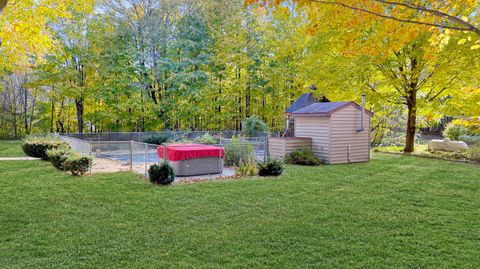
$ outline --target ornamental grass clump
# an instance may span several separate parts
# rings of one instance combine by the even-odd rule
[[[153,183],[157,184],[166,185],[173,183],[175,176],[173,170],[173,169],[168,163],[164,162],[165,163],[151,165],[148,171],[149,180]]]

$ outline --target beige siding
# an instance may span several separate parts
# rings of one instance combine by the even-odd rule
[[[330,121],[329,117],[320,117],[302,116],[296,115],[295,120],[294,137],[306,137],[312,139],[312,149],[315,153],[321,160],[325,162],[329,162],[329,129]]]
[[[283,159],[285,156],[298,149],[307,148],[311,148],[312,142],[310,138],[286,137],[280,137],[276,138],[269,138],[268,145],[269,154],[271,158],[278,159]]]
[[[370,115],[365,112],[364,130],[360,132],[357,132],[361,124],[361,110],[354,106],[350,105],[335,112],[331,116],[331,125],[330,134],[331,140],[330,147],[330,161],[332,164],[339,163],[358,162],[367,161],[370,159],[370,141],[369,137],[370,127]]]
[[[272,159],[282,159],[285,155],[285,139],[277,138],[269,138],[268,145],[268,153]]]

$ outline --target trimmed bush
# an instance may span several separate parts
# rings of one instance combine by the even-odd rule
[[[150,144],[154,144],[159,145],[169,142],[169,141],[173,140],[173,136],[171,133],[167,132],[168,133],[163,133],[153,134],[147,135],[143,140],[143,142]]]
[[[256,136],[259,132],[268,132],[268,128],[265,122],[263,122],[257,115],[253,115],[243,121],[242,124],[242,131],[244,135],[252,137],[252,136]]]
[[[89,170],[93,163],[93,158],[90,156],[83,156],[76,153],[72,152],[67,158],[64,163],[63,168],[64,166],[64,170],[70,171],[72,174],[76,176],[83,175]]]
[[[61,170],[65,170],[65,166],[64,168],[65,163],[69,156],[72,152],[70,148],[66,147],[58,147],[60,148],[56,148],[50,149],[46,151],[48,158],[48,159],[56,168]]]
[[[271,159],[266,162],[262,162],[257,165],[258,169],[258,172],[259,176],[278,176],[282,174],[283,172],[283,162],[279,160],[275,160]]]
[[[166,185],[170,184],[174,181],[175,177],[173,170],[173,169],[169,164],[164,162],[165,163],[151,165],[148,171],[149,175],[149,180],[153,183],[157,184]]]
[[[237,137],[233,137],[230,143],[225,145],[225,164],[229,166],[239,166],[240,162],[247,163],[249,160],[254,159],[254,150],[253,145],[241,140]]]
[[[285,162],[289,164],[306,165],[314,166],[315,165],[320,165],[321,161],[315,154],[311,149],[300,149],[291,153],[285,158]]]
[[[41,158],[48,161],[47,150],[56,148],[63,147],[69,148],[69,145],[57,138],[50,136],[32,136],[25,139],[22,145],[22,148],[26,155],[33,157]]]
[[[444,137],[447,137],[451,139],[452,140],[459,140],[460,136],[465,135],[467,135],[469,132],[470,131],[466,128],[462,126],[453,124],[454,123],[449,123],[446,127],[442,134],[443,134]]]

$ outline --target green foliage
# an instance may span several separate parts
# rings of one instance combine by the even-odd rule
[[[93,158],[90,156],[83,156],[77,153],[74,152],[69,155],[65,161],[63,166],[64,170],[70,171],[73,175],[78,176],[83,175],[87,172],[88,172],[91,167],[93,163]]]
[[[252,159],[249,160],[245,162],[241,161],[240,162],[238,166],[239,167],[235,167],[236,174],[240,176],[254,176],[255,174],[256,162]]]
[[[253,145],[242,139],[243,138],[233,137],[229,144],[225,144],[225,164],[229,166],[239,166],[241,162],[245,163],[254,158],[254,150]]]
[[[175,177],[173,170],[173,169],[167,162],[163,162],[165,163],[151,165],[148,171],[149,179],[151,182],[157,184],[166,185],[170,184],[174,181]]]
[[[151,134],[146,136],[143,140],[143,142],[150,144],[155,144],[160,145],[168,142],[172,140],[173,139],[173,135],[171,133],[167,132],[165,133]]]
[[[56,168],[61,170],[65,170],[65,163],[70,155],[73,153],[71,149],[67,147],[60,147],[56,148],[48,149],[46,152],[48,159]]]
[[[468,128],[468,135],[479,136],[480,136],[480,118],[476,117],[471,117],[473,118],[468,118],[456,119],[451,122],[451,123],[455,125],[465,127],[467,130]]]
[[[471,144],[480,143],[480,135],[461,135],[459,138],[460,141],[463,141],[467,143],[467,144]]]
[[[258,135],[258,133],[267,132],[268,132],[268,128],[265,122],[263,122],[257,115],[253,115],[243,121],[242,124],[242,131],[245,136],[253,137]]]
[[[376,147],[372,150],[375,152],[395,152],[393,153],[403,152],[403,146],[378,146],[380,147]],[[416,150],[418,150],[418,145],[417,148]]]
[[[472,160],[480,162],[480,144],[476,144],[476,145],[470,147],[466,153],[468,158]]]
[[[270,159],[267,161],[258,163],[257,168],[258,166],[258,172],[259,176],[265,177],[266,176],[280,176],[283,172],[283,162],[279,160]]]
[[[196,141],[201,143],[203,144],[207,144],[211,145],[220,143],[219,142],[218,139],[215,138],[208,133],[205,133],[205,134],[198,138]]]
[[[443,134],[444,137],[447,137],[451,139],[452,140],[459,140],[459,137],[463,135],[467,135],[469,132],[470,131],[466,128],[460,125],[456,125],[452,123],[449,123],[446,127],[442,134]]]
[[[59,139],[52,136],[28,136],[24,141],[22,147],[23,151],[29,156],[34,157],[41,158],[46,161],[48,158],[47,154],[47,150],[62,147],[69,147],[69,145]]]
[[[312,166],[321,164],[321,161],[315,154],[311,149],[300,149],[291,153],[285,158],[285,162],[289,164],[306,165],[312,165]]]

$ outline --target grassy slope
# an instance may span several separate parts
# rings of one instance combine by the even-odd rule
[[[21,157],[26,156],[23,151],[21,147],[21,141],[4,141],[0,140],[0,157]]]
[[[4,267],[104,268],[121,267],[135,268],[184,267],[279,267],[283,268],[300,267],[412,267],[479,268],[480,261],[480,166],[409,157],[376,154],[374,160],[368,163],[317,167],[311,168],[288,166],[283,177],[258,180],[254,179],[161,187],[150,184],[138,176],[127,173],[107,174],[76,178],[57,171],[47,163],[41,161],[19,162],[0,162],[0,264]]]

